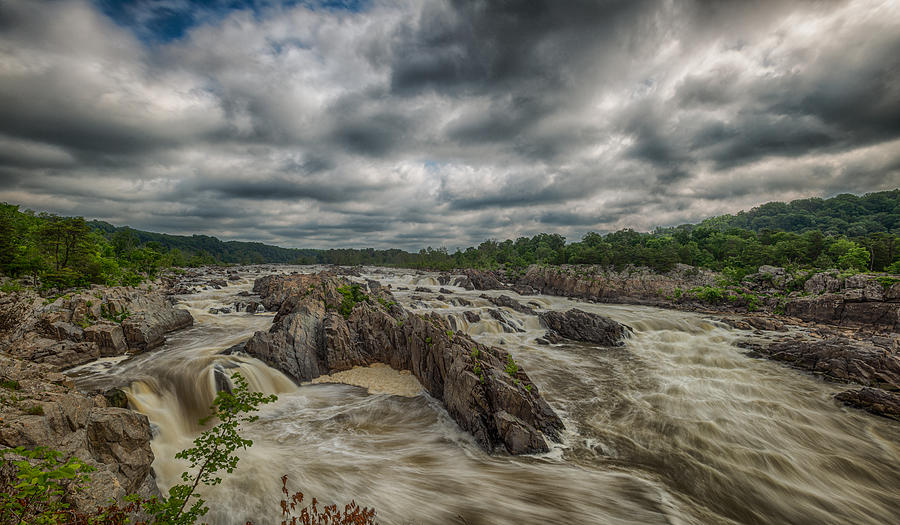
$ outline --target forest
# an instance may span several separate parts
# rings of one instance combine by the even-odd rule
[[[828,199],[801,199],[789,203],[773,202],[737,214],[713,217],[700,222],[642,232],[627,229],[606,233],[588,232],[580,241],[568,243],[560,234],[545,233],[501,241],[489,239],[476,246],[450,252],[445,248],[429,247],[413,253],[397,249],[289,249],[253,242],[225,241],[205,235],[182,236],[147,232],[77,217],[66,217],[20,209],[16,205],[0,204],[0,271],[11,278],[31,277],[45,288],[62,288],[92,284],[133,285],[154,277],[161,268],[240,263],[272,263],[374,265],[446,270],[456,268],[520,269],[531,264],[593,264],[621,268],[628,265],[645,266],[664,273],[680,263],[740,274],[751,273],[764,264],[802,268],[839,268],[847,270],[900,273],[900,189],[861,195],[842,194]]]

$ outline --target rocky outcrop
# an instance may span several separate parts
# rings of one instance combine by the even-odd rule
[[[835,271],[814,274],[804,283],[804,292],[811,295],[793,298],[784,305],[785,314],[804,320],[843,326],[861,326],[878,330],[895,331],[900,330],[900,279],[895,276],[859,274],[843,278]]]
[[[671,305],[673,297],[677,295],[676,290],[683,290],[695,287],[715,285],[715,273],[683,265],[676,265],[675,269],[666,274],[658,274],[646,269],[632,268],[617,272],[598,266],[545,266],[531,265],[515,283],[517,289],[524,291],[531,289],[543,294],[580,298],[589,301],[657,305]]]
[[[836,395],[837,399],[848,405],[858,407],[879,415],[896,418],[900,410],[900,354],[896,352],[897,339],[885,337],[875,337],[868,341],[852,339],[833,330],[820,328],[813,332],[802,332],[794,335],[778,337],[773,340],[755,340],[738,342],[739,346],[749,349],[749,356],[769,358],[820,375],[829,380],[847,383],[853,383],[866,387],[859,390],[849,390]]]
[[[542,324],[549,328],[549,334],[545,338],[552,342],[561,337],[577,341],[593,343],[605,346],[623,346],[624,338],[631,332],[630,328],[607,317],[600,315],[586,312],[579,309],[571,309],[565,312],[549,311],[538,314]]]
[[[102,356],[113,356],[150,349],[163,344],[166,333],[192,325],[194,320],[186,310],[174,308],[163,294],[145,289],[120,287],[96,287],[85,291],[60,297],[49,303],[34,294],[25,292],[0,296],[0,348],[11,354],[31,361],[50,364],[59,369],[74,367]]]
[[[518,312],[530,315],[536,315],[536,314],[533,308],[523,305],[514,299],[506,295],[501,295],[496,297],[492,297],[485,294],[481,294],[480,298],[487,300],[496,306],[507,307],[512,309]]]
[[[900,394],[875,388],[863,388],[856,390],[850,390],[837,394],[834,398],[849,405],[866,410],[875,414],[894,419],[900,421]]]
[[[467,280],[458,285],[468,289],[465,285],[470,284],[475,290],[500,290],[509,289],[509,287],[501,282],[498,272],[470,269],[466,269],[461,272]]]
[[[833,337],[821,340],[801,338],[797,337],[780,339],[770,343],[750,341],[738,344],[753,351],[755,355],[761,355],[771,359],[788,363],[796,367],[816,373],[837,381],[857,383],[861,385],[896,390],[900,390],[900,357],[882,348],[869,344],[840,337]]]
[[[387,291],[378,289],[379,296],[352,304],[337,290],[350,284],[331,274],[287,276],[267,276],[256,281],[254,288],[268,309],[277,311],[274,324],[268,332],[258,332],[242,347],[244,351],[281,370],[300,383],[322,375],[376,363],[384,363],[398,370],[409,370],[431,395],[442,402],[453,419],[485,449],[491,451],[500,445],[513,454],[548,451],[545,439],[558,440],[562,422],[540,395],[537,387],[520,367],[514,366],[511,355],[502,349],[477,344],[466,335],[452,332],[438,314],[415,315],[394,303]]]
[[[0,378],[4,385],[0,390],[0,418],[4,422],[0,427],[0,447],[6,448],[43,446],[62,452],[64,456],[76,456],[97,470],[89,475],[91,480],[84,491],[68,495],[69,502],[82,511],[90,511],[114,498],[120,501],[128,494],[137,493],[147,497],[158,493],[151,472],[153,454],[150,447],[151,431],[147,417],[128,409],[111,407],[102,395],[89,397],[74,390],[70,379],[47,366],[28,362],[0,355]]]

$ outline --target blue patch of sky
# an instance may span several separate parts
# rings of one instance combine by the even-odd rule
[[[365,10],[371,0],[93,0],[99,9],[119,25],[130,29],[143,41],[149,44],[164,43],[182,38],[192,27],[204,23],[213,23],[236,11],[251,11],[258,17],[268,11],[303,5],[311,9],[338,10],[357,12]]]

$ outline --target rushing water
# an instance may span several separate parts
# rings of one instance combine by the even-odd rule
[[[531,523],[900,523],[900,424],[840,406],[831,397],[840,387],[767,361],[748,358],[733,344],[742,333],[694,314],[634,306],[597,305],[553,297],[512,297],[548,309],[562,310],[574,307],[606,315],[635,328],[625,347],[612,349],[580,344],[540,346],[533,341],[544,334],[536,317],[501,308],[504,324],[524,331],[509,333],[485,312],[496,308],[476,293],[448,286],[454,293],[438,301],[436,294],[411,291],[418,285],[438,291],[435,275],[375,270],[368,277],[393,286],[399,302],[417,311],[436,310],[479,341],[506,347],[526,370],[568,427],[562,444],[540,456],[487,455],[455,425],[439,403],[410,384],[408,376],[356,369],[345,381],[370,385],[372,390],[343,384],[294,385],[287,377],[252,358],[218,352],[271,325],[271,314],[209,314],[207,309],[237,300],[236,293],[252,286],[251,274],[233,286],[185,297],[183,305],[195,316],[196,326],[171,335],[163,348],[126,360],[104,360],[77,371],[81,386],[126,385],[132,405],[149,417],[154,428],[154,468],[161,489],[176,483],[184,466],[172,458],[202,430],[196,424],[215,394],[216,375],[239,369],[255,389],[280,395],[245,432],[255,443],[244,454],[236,472],[205,495],[212,509],[205,519],[215,524],[279,522],[280,475],[289,474],[289,486],[322,500],[375,506],[380,523],[526,524]],[[480,313],[483,321],[469,325],[461,314],[468,309]],[[462,297],[474,306],[455,306]]]

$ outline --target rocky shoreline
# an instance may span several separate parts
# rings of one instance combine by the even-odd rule
[[[864,387],[843,392],[835,397],[843,403],[886,417],[900,420],[900,309],[900,276],[858,274],[845,276],[835,271],[790,276],[783,268],[763,266],[758,273],[746,276],[739,286],[717,287],[718,274],[682,265],[662,276],[639,268],[616,272],[604,268],[564,266],[553,267],[532,265],[526,271],[505,281],[503,273],[469,269],[441,275],[440,283],[454,282],[477,289],[513,290],[522,295],[547,294],[605,303],[636,304],[707,313],[735,328],[766,336],[761,340],[757,337],[740,342],[750,356],[771,359],[834,381]]]

